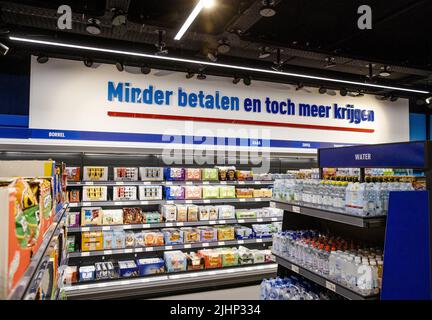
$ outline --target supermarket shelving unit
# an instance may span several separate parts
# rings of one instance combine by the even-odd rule
[[[364,168],[406,168],[424,170],[426,180],[426,191],[405,191],[391,192],[389,199],[389,208],[387,217],[359,217],[332,210],[310,207],[273,199],[271,205],[284,210],[283,229],[315,229],[330,231],[334,234],[345,235],[384,245],[384,264],[383,283],[381,293],[367,294],[362,294],[299,265],[283,257],[277,256],[278,270],[279,275],[294,272],[348,299],[360,300],[369,299],[432,299],[431,274],[431,236],[432,224],[430,216],[431,201],[430,192],[432,184],[432,155],[429,141],[424,142],[399,143],[320,149],[318,153],[318,164],[322,173],[322,168],[361,168],[361,179],[364,179]],[[363,157],[357,155],[368,155]]]
[[[8,297],[9,300],[34,300],[36,296],[39,286],[45,273],[48,269],[50,260],[50,249],[57,240],[62,230],[68,210],[67,204],[58,206],[54,220],[52,224],[45,234],[38,250],[32,258],[30,264],[25,273],[15,288]]]

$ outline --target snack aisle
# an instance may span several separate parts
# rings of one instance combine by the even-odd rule
[[[275,235],[272,249],[277,261],[279,277],[299,275],[344,298],[358,300],[383,299],[430,299],[431,286],[430,269],[430,234],[429,201],[427,195],[430,189],[430,148],[428,142],[414,142],[412,143],[388,144],[339,148],[335,149],[320,149],[318,159],[320,168],[336,168],[340,166],[346,168],[360,167],[360,177],[350,182],[323,180],[293,180],[292,178],[275,181],[273,207],[284,209],[283,231]],[[418,176],[397,175],[374,183],[364,177],[365,168],[384,168],[416,169],[425,173]],[[264,299],[271,299],[272,288],[277,282],[263,282]],[[392,157],[396,152],[400,157]],[[368,156],[361,158],[359,154]]]

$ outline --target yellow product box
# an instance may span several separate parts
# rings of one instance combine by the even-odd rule
[[[221,241],[226,241],[233,240],[235,239],[235,235],[234,228],[233,226],[218,226],[217,228],[218,236],[218,240]]]
[[[103,233],[99,231],[95,232],[83,232],[82,234],[81,251],[86,251],[103,250]]]

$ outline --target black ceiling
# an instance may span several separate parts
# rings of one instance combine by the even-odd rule
[[[229,43],[232,49],[227,53],[219,54],[219,60],[270,67],[275,60],[277,47],[282,50],[283,69],[287,71],[303,70],[318,75],[336,75],[343,78],[407,86],[431,90],[429,83],[432,73],[432,26],[429,19],[432,12],[432,1],[428,0],[351,0],[273,0],[277,14],[269,19],[259,15],[263,0],[215,0],[216,6],[211,10],[204,10],[181,41],[173,41],[174,36],[195,5],[198,0],[106,0],[86,1],[54,0],[48,1],[20,0],[16,1],[0,1],[0,25],[14,33],[60,38],[73,36],[74,40],[108,44],[112,46],[140,47],[156,51],[155,44],[158,40],[157,30],[163,30],[165,42],[170,54],[206,59],[206,52],[215,50],[222,41]],[[57,7],[61,4],[70,4],[73,11],[73,31],[62,31],[57,29]],[[365,3],[372,7],[373,29],[365,31],[357,29],[357,8]],[[113,8],[127,12],[127,27],[120,29],[112,26]],[[85,28],[90,17],[98,18],[101,22],[102,33],[96,37],[88,34]],[[258,59],[260,46],[268,46],[273,55],[265,59]],[[386,79],[377,75],[387,64],[392,72]],[[367,78],[369,62],[373,65],[373,80]],[[328,57],[333,57],[336,65],[330,68],[326,67]]]

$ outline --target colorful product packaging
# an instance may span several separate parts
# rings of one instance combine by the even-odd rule
[[[65,170],[67,181],[79,182],[81,180],[80,175],[81,177],[81,168],[79,167],[66,167]]]
[[[249,181],[253,180],[253,174],[251,170],[237,170],[236,173],[236,179],[239,181]]]
[[[203,242],[214,242],[218,241],[218,236],[217,229],[216,229],[212,227],[200,226],[201,227],[197,227],[197,229],[200,233],[200,241]]]
[[[176,217],[176,221],[181,222],[186,222],[187,220],[188,211],[188,207],[185,205],[177,204],[176,207],[176,213],[177,211]]]
[[[84,207],[82,208],[81,209],[81,226],[83,226],[102,225],[103,217],[103,212],[102,208],[98,207]]]
[[[102,224],[105,225],[118,225],[123,224],[123,210],[121,209],[107,209],[103,210]]]
[[[80,202],[80,190],[77,189],[73,189],[69,191],[68,199],[69,197],[69,202],[73,203]]]
[[[164,168],[164,174],[165,180],[170,181],[184,181],[185,179],[185,169],[183,168],[173,168],[168,167]]]
[[[67,226],[70,227],[78,227],[80,224],[80,212],[69,212],[67,218]]]
[[[189,271],[196,270],[200,270],[204,269],[205,262],[203,257],[201,256],[200,256],[194,252],[189,253],[191,254],[187,254],[187,270]]]
[[[92,231],[90,232],[84,232],[82,233],[81,246],[81,251],[86,251],[103,250],[104,243],[103,238],[103,233],[100,231]]]
[[[197,181],[201,180],[201,169],[199,168],[186,168],[185,171],[185,180],[192,181]]]
[[[147,230],[143,231],[144,242],[145,246],[160,246],[164,245],[164,234],[158,230]]]
[[[168,200],[181,200],[185,199],[185,188],[182,186],[166,186],[165,189],[165,198]]]
[[[219,186],[203,186],[202,189],[202,198],[205,199],[215,199],[219,198]]]
[[[235,207],[230,205],[220,205],[222,206],[217,206],[218,210],[218,218],[223,220],[234,219],[235,219]]]
[[[114,232],[111,230],[105,230],[107,231],[103,231],[103,249],[105,250],[109,249],[113,249],[114,244]]]
[[[144,259],[139,259],[137,260],[137,264],[140,276],[151,275],[156,274],[160,274],[165,272],[165,261],[161,258],[146,258]]]
[[[223,199],[236,198],[236,194],[235,187],[233,186],[219,186],[219,198]]]
[[[181,244],[183,243],[183,234],[181,231],[181,230],[174,228],[166,228],[161,230],[164,236],[164,241],[166,245],[170,245]]]
[[[133,248],[135,245],[135,233],[132,231],[125,231],[125,247],[128,248]]]
[[[202,169],[202,180],[205,181],[218,181],[219,179],[219,172],[217,168],[206,168]]]
[[[197,228],[189,227],[183,227],[179,229],[182,233],[183,242],[186,243],[195,243],[200,242],[200,232]]]
[[[177,207],[174,205],[162,205],[161,208],[162,216],[165,222],[172,222],[177,220]]]
[[[189,200],[190,199],[202,199],[202,187],[200,186],[186,186],[185,189],[185,199]]]
[[[252,188],[236,188],[236,197],[239,198],[252,198],[253,196],[254,189]]]
[[[107,186],[83,186],[82,190],[83,194],[82,199],[83,202],[90,201],[107,201]]]
[[[122,277],[134,277],[139,275],[138,268],[135,262],[136,261],[130,260],[126,261],[120,261],[118,262],[119,272],[119,276]]]
[[[235,248],[230,249],[228,248],[222,248],[218,250],[220,252],[221,256],[221,263],[222,267],[228,267],[235,266],[239,264],[239,257],[238,250]]]
[[[113,235],[112,249],[121,249],[126,247],[125,242],[125,232],[122,230],[114,230]]]
[[[233,240],[235,239],[234,228],[233,226],[225,225],[223,226],[216,226],[216,227],[218,234],[218,241],[226,241]]]
[[[187,258],[185,254],[181,251],[176,250],[174,251],[170,251],[164,252],[164,256],[165,264],[167,272],[177,272],[186,271],[187,269]]]
[[[163,168],[161,167],[140,167],[139,170],[140,179],[143,181],[163,181],[164,177],[163,172]]]
[[[138,179],[138,168],[134,167],[115,167],[113,168],[114,176],[114,181],[137,181]]]
[[[113,189],[113,200],[116,201],[132,201],[137,200],[137,188],[134,186],[114,186]]]
[[[139,199],[142,200],[161,200],[162,198],[162,186],[139,186]]]
[[[81,266],[79,269],[79,277],[80,281],[90,281],[95,279],[95,266]]]
[[[254,219],[258,216],[256,216],[256,211],[252,210],[244,209],[237,209],[235,212],[236,219]]]
[[[235,226],[234,227],[235,231],[235,235],[236,239],[242,240],[243,239],[250,239],[254,237],[253,231],[251,228],[243,226],[237,226],[239,225]]]
[[[134,208],[123,208],[123,223],[126,224],[139,224],[143,222],[143,220],[142,209],[138,207]]]
[[[83,181],[107,181],[108,179],[108,167],[104,166],[84,166],[83,171]]]
[[[218,207],[216,206],[207,206],[207,208],[209,216],[209,220],[217,220],[218,218]]]
[[[195,222],[198,221],[199,210],[197,205],[188,205],[187,208],[187,220],[191,222]]]
[[[208,221],[209,219],[209,208],[206,206],[200,206],[198,207],[199,211],[199,220],[202,221]]]
[[[204,262],[205,266],[206,269],[219,268],[223,267],[222,266],[222,257],[219,251],[213,250],[203,249],[205,250],[200,250],[199,249],[198,254],[204,258]]]

